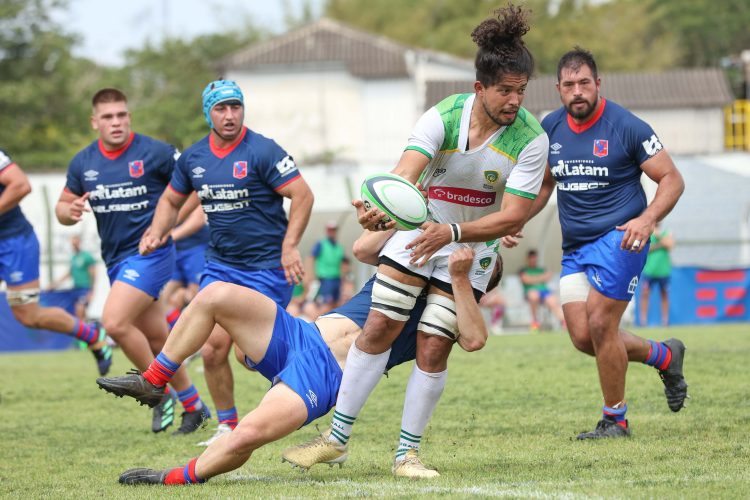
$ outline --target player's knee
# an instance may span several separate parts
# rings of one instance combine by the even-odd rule
[[[580,332],[576,332],[572,329],[569,329],[569,335],[572,343],[575,348],[581,352],[586,353],[584,354],[594,355],[594,350],[593,345],[590,338],[588,334],[581,334]]]
[[[234,429],[231,435],[229,447],[230,453],[240,455],[248,455],[258,448],[262,446],[268,442],[267,431],[254,424],[241,424]]]
[[[427,297],[427,303],[419,322],[419,330],[428,334],[448,339],[452,341],[457,340],[459,335],[455,303],[451,298],[436,294],[429,294]]]
[[[595,312],[588,315],[588,327],[590,336],[594,339],[599,339],[607,334],[610,321],[606,314],[599,312]]]
[[[381,273],[377,273],[371,296],[372,299],[371,308],[381,313],[388,318],[395,321],[404,322],[408,320],[410,314],[416,303],[417,298],[422,290],[423,286],[408,285],[400,282]]]
[[[22,306],[11,307],[14,318],[25,327],[35,329],[39,328],[39,320],[38,307]]]
[[[126,334],[130,323],[129,321],[122,317],[118,317],[109,315],[104,315],[102,319],[102,325],[109,336],[116,340]]]
[[[423,334],[416,357],[417,366],[423,371],[430,373],[436,373],[447,369],[447,360],[454,342],[446,338],[433,335]]]
[[[210,369],[228,362],[228,351],[221,349],[216,346],[206,342],[201,348],[200,351],[205,368]]]

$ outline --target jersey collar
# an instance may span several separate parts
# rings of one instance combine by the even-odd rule
[[[599,120],[603,113],[606,105],[606,100],[602,97],[600,101],[600,105],[598,110],[596,112],[589,120],[581,124],[577,124],[568,112],[567,116],[567,122],[571,130],[575,133],[582,133],[590,128]]]
[[[209,134],[209,145],[212,152],[218,158],[222,159],[229,155],[244,138],[247,132],[247,127],[243,126],[243,130],[237,139],[233,143],[228,146],[224,148],[220,148],[215,144],[214,139],[213,133]]]
[[[116,150],[110,151],[106,150],[100,138],[98,141],[98,147],[103,156],[110,160],[115,160],[125,152],[129,147],[133,141],[135,133],[131,132],[127,142],[121,147]]]

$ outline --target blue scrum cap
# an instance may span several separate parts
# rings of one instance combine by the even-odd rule
[[[207,85],[202,94],[203,112],[209,127],[213,126],[210,116],[210,112],[213,107],[220,103],[225,103],[231,101],[236,101],[244,106],[244,99],[243,94],[239,86],[234,81],[221,79],[212,82]]]

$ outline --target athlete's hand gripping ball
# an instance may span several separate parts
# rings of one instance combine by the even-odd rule
[[[395,228],[396,223],[393,219],[387,222],[383,222],[383,220],[388,218],[386,214],[376,207],[373,207],[367,211],[362,200],[357,199],[352,201],[352,206],[354,206],[357,211],[357,216],[359,224],[366,230],[373,231],[384,231]]]

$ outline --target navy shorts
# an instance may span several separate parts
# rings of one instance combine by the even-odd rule
[[[19,286],[39,279],[39,271],[40,249],[38,240],[33,230],[21,235],[0,240],[0,281],[5,281],[8,286]]]
[[[116,281],[122,281],[146,293],[154,299],[158,299],[160,291],[169,280],[173,274],[175,262],[175,244],[168,244],[145,256],[138,254],[133,255],[108,268],[107,272],[111,285]]]
[[[639,253],[621,249],[620,246],[624,232],[615,229],[596,240],[586,244],[569,253],[563,255],[561,277],[571,274],[583,272],[592,286],[599,292],[607,297],[617,300],[630,301],[633,296],[647,257],[649,246],[648,242]]]
[[[200,282],[200,290],[216,281],[230,283],[246,287],[257,291],[270,298],[279,305],[285,308],[291,299],[293,289],[293,285],[288,284],[283,269],[255,270],[251,271],[238,269],[209,260],[206,262]]]
[[[656,287],[666,291],[669,287],[670,277],[654,277],[643,274],[642,281],[649,286],[650,289],[654,289]]]
[[[282,381],[301,397],[307,408],[308,416],[305,425],[329,412],[335,406],[342,375],[342,371],[328,347],[323,340],[318,329],[314,324],[292,316],[277,304],[277,312],[272,337],[264,357],[256,364],[245,355],[245,363],[248,367],[256,370],[271,382],[272,386]]]
[[[320,286],[317,294],[316,301],[327,304],[337,303],[340,298],[341,288],[341,278],[319,278]]]
[[[206,261],[205,256],[207,245],[197,245],[184,250],[177,250],[176,257],[175,270],[170,280],[180,282],[186,286],[193,284],[199,284]]]

